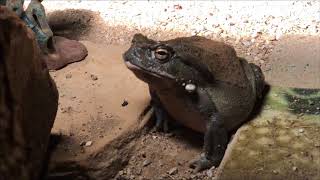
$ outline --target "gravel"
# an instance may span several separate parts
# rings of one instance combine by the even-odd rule
[[[319,35],[320,23],[320,1],[203,1],[199,2],[193,1],[100,1],[50,1],[46,0],[43,4],[48,12],[66,9],[85,9],[99,12],[104,21],[110,25],[119,26],[129,26],[137,29],[148,28],[159,29],[169,31],[177,31],[186,32],[190,34],[205,35],[213,34],[238,38],[241,37],[247,37],[268,36],[270,40],[276,40],[285,34],[298,34]]]
[[[63,16],[59,11],[52,19],[61,19],[57,21],[69,21],[69,24],[86,24],[90,27],[95,27],[81,33],[85,35],[78,38],[72,36],[76,34],[73,30],[69,38],[81,40],[88,40],[96,43],[129,45],[132,37],[136,33],[142,33],[155,40],[162,40],[174,38],[180,36],[198,35],[224,42],[233,46],[239,56],[261,67],[264,72],[271,71],[271,63],[270,56],[277,41],[285,35],[303,35],[320,36],[320,1],[199,1],[108,1],[49,1],[47,0],[43,2],[48,14],[55,14],[54,11],[58,10],[73,9],[65,12]],[[82,9],[97,12],[94,16],[89,17],[90,15],[85,12],[81,13]],[[82,28],[74,28],[79,30]]]

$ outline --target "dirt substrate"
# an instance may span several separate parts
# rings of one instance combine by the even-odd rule
[[[146,85],[135,78],[122,62],[121,54],[128,48],[133,33],[141,32],[154,39],[161,40],[190,35],[188,32],[167,30],[129,27],[121,25],[112,25],[104,21],[98,13],[85,10],[64,10],[66,11],[51,12],[49,18],[50,22],[55,34],[82,41],[88,49],[89,55],[84,61],[70,65],[61,70],[50,73],[57,83],[60,94],[60,102],[58,114],[54,126],[53,133],[60,136],[60,141],[54,149],[50,167],[51,179],[58,179],[64,177],[78,179],[86,179],[90,177],[96,179],[215,179],[216,169],[211,169],[195,175],[188,166],[188,162],[201,153],[203,137],[188,130],[180,127],[175,128],[168,134],[150,132],[149,126],[145,126],[153,111],[147,108],[150,99]],[[279,61],[275,58],[270,58],[274,48],[281,40],[264,36],[246,37],[239,38],[220,35],[216,33],[205,34],[206,37],[223,41],[234,46],[239,56],[244,57],[249,61],[259,65],[267,76],[267,80],[276,84],[286,85],[279,75],[284,71],[293,70],[297,66],[289,66],[283,69],[273,71]],[[316,71],[317,61],[307,65],[315,68],[307,67],[303,70]],[[291,81],[287,84],[293,86],[305,86],[301,81]],[[320,87],[320,81],[309,82],[307,87]],[[307,43],[317,45],[318,40],[308,40],[317,37],[307,36]],[[270,81],[274,78],[278,78],[277,81]],[[286,42],[290,44],[290,39]]]

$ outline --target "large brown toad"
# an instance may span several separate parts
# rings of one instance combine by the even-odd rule
[[[178,38],[166,41],[154,41],[140,34],[136,34],[133,38],[131,47],[124,53],[123,57],[126,65],[138,78],[149,84],[152,101],[152,105],[155,111],[156,117],[156,127],[167,129],[167,122],[166,113],[185,126],[199,132],[204,133],[204,145],[203,149],[204,153],[197,159],[190,164],[198,171],[219,165],[224,155],[229,139],[229,134],[247,120],[257,101],[261,97],[264,86],[264,77],[259,67],[253,64],[250,64],[244,59],[237,57],[235,50],[230,46],[223,43],[211,40],[198,36]]]

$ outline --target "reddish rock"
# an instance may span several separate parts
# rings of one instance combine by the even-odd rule
[[[70,40],[66,38],[58,36],[54,36],[53,39],[55,52],[51,53],[48,55],[44,57],[45,61],[49,70],[57,70],[62,68],[69,64],[74,62],[78,62],[82,60],[87,56],[88,52],[85,46],[81,43],[75,40]]]

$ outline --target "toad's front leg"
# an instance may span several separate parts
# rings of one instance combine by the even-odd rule
[[[154,110],[155,118],[156,118],[155,131],[160,131],[167,132],[169,131],[168,122],[168,116],[167,112],[163,107],[162,103],[161,103],[159,98],[156,92],[149,88],[149,90],[151,98],[151,105]]]
[[[213,166],[218,166],[223,158],[228,142],[228,134],[227,130],[224,126],[224,122],[212,101],[210,101],[210,98],[207,93],[204,89],[199,89],[197,90],[199,109],[202,113],[208,119],[206,129],[204,136],[204,140],[203,153],[197,158],[190,163],[190,167],[195,168],[195,171],[198,172],[209,168]]]
[[[204,140],[203,152],[200,157],[192,161],[191,160],[190,166],[195,169],[196,172],[198,172],[209,168],[213,166],[218,166],[222,160],[228,143],[228,134],[226,129],[224,128],[223,123],[221,119],[219,119],[219,116],[215,114],[210,117],[210,120],[207,125],[207,129],[205,133]]]

